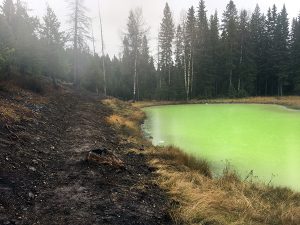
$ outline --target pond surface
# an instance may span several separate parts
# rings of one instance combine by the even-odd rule
[[[271,105],[241,104],[216,104],[214,105],[190,105],[162,106],[145,108],[148,118],[145,122],[144,127],[145,136],[151,137],[154,145],[174,145],[195,156],[207,159],[212,166],[213,171],[215,175],[220,175],[226,164],[228,163],[245,179],[252,169],[254,175],[249,177],[257,181],[262,181],[268,184],[270,181],[272,185],[287,187],[300,191],[300,111],[289,109],[283,106]]]

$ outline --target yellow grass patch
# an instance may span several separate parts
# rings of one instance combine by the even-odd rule
[[[127,134],[134,134],[138,132],[136,125],[134,122],[128,119],[118,115],[114,114],[107,118],[107,122],[112,125],[116,126],[118,128],[123,129],[121,130],[126,131]]]

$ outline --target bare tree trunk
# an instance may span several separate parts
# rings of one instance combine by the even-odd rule
[[[93,24],[91,25],[92,37],[93,51],[93,56],[97,55],[96,54],[95,49],[95,40],[94,33]]]
[[[79,0],[76,0],[75,3],[75,11],[74,32],[74,83],[77,88],[79,86],[78,75],[78,16],[79,4]]]
[[[106,74],[105,61],[104,44],[103,29],[101,16],[100,5],[99,1],[101,0],[98,0],[98,4],[99,18],[100,23],[101,37],[102,54],[102,59],[103,73],[104,89],[104,95],[107,96],[107,87]]]
[[[186,55],[184,52],[184,77],[185,85],[186,99],[188,102],[188,88],[187,73],[187,64]]]
[[[190,99],[191,85],[191,51],[189,54],[188,68],[188,72],[187,77],[188,75],[187,79],[188,83],[187,84],[188,93],[188,97],[187,101],[188,100]]]
[[[133,95],[134,99],[132,100],[136,101],[136,97],[137,85],[137,49],[135,53],[134,69],[134,84]]]
[[[168,68],[168,72],[169,82],[168,83],[170,88],[171,84],[171,66],[169,63]]]
[[[232,66],[233,68],[233,61],[232,56],[233,58],[232,54],[233,56],[233,51],[232,47],[233,48],[232,44],[230,44],[230,65],[229,80],[229,91],[232,87],[232,82],[233,70]]]
[[[96,54],[95,49],[95,39],[93,25],[91,25],[92,37],[93,51],[93,56],[95,57]],[[98,82],[96,82],[96,92],[98,96],[99,94],[99,89]]]
[[[243,61],[243,46],[241,43],[240,52],[240,60],[239,65],[240,63],[240,68],[241,68]],[[238,91],[240,91],[241,85],[241,76],[239,72],[238,83]]]
[[[278,96],[283,96],[283,88],[282,85],[283,87],[282,82],[280,79],[281,78],[278,78]]]
[[[159,40],[159,35],[158,38],[158,46],[157,44],[158,48],[157,51],[158,49],[157,56],[157,68],[159,75],[158,73],[159,77],[159,87],[161,90],[162,86],[162,82],[160,70],[160,55]]]
[[[192,99],[193,92],[193,88],[194,78],[194,57],[192,52],[191,54],[191,89],[190,94]]]

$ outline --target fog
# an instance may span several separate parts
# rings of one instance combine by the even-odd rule
[[[115,55],[118,56],[121,51],[122,39],[122,35],[126,28],[126,24],[129,10],[138,7],[142,7],[145,22],[150,29],[148,35],[152,53],[155,53],[156,49],[157,35],[161,19],[164,6],[167,1],[157,0],[100,0],[100,4],[103,20],[103,24],[105,43],[105,51],[111,56]],[[60,0],[27,0],[28,6],[32,15],[36,15],[42,17],[45,12],[47,2],[54,10],[62,23],[64,29],[67,29],[68,25],[66,23],[69,12],[66,1]],[[276,4],[280,11],[283,4],[286,4],[287,10],[290,18],[296,17],[300,10],[300,1],[292,0],[267,0],[259,2],[262,12],[266,12],[269,6]],[[89,15],[93,20],[93,27],[96,38],[96,51],[100,53],[100,38],[98,12],[98,0],[85,0],[84,3],[89,10]],[[187,9],[192,5],[196,7],[198,6],[198,0],[170,0],[168,2],[173,12],[174,20],[177,22],[182,11]],[[217,9],[220,18],[229,0],[207,0],[206,3],[208,14],[212,14]],[[243,9],[253,11],[258,0],[235,0],[238,10]],[[0,0],[1,4],[4,0]]]

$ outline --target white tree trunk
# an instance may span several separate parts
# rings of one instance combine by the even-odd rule
[[[76,0],[75,3],[75,10],[74,27],[74,82],[75,86],[79,87],[78,74],[78,16],[79,4],[79,0]]]
[[[186,55],[184,52],[184,74],[185,88],[186,96],[186,100],[188,100],[188,84],[187,69],[187,64]]]
[[[103,74],[104,90],[104,95],[107,96],[107,87],[106,74],[105,61],[104,44],[103,29],[101,16],[100,5],[99,1],[101,0],[98,0],[99,19],[100,21],[101,38],[102,54],[102,58]]]
[[[137,50],[135,54],[134,69],[134,84],[133,93],[133,97],[134,99],[132,100],[136,101],[137,84]]]

